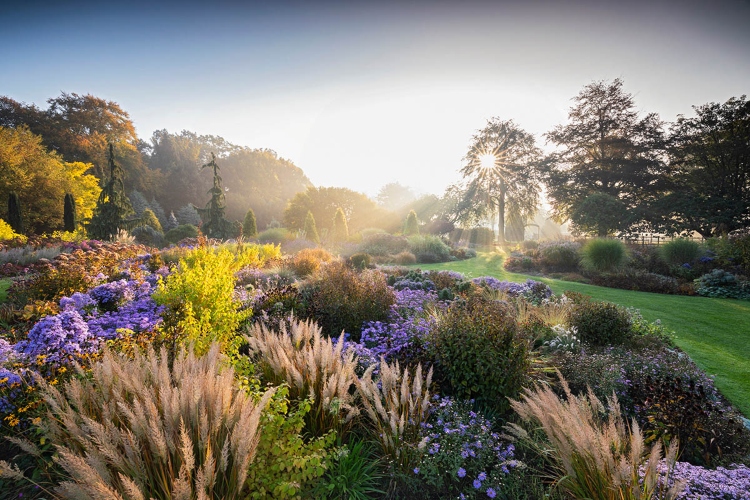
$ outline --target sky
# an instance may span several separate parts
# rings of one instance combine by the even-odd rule
[[[692,106],[750,94],[750,0],[677,1],[610,1],[602,0],[417,2],[413,1],[241,2],[142,1],[112,2],[26,0],[0,10],[0,94],[46,109],[46,100],[66,93],[89,94],[118,103],[130,116],[141,139],[148,140],[155,130],[216,135],[241,146],[272,149],[301,168],[315,185],[347,187],[374,197],[385,183],[397,182],[421,194],[439,194],[461,178],[459,171],[473,135],[492,118],[511,119],[536,137],[539,145],[548,150],[543,134],[565,121],[573,98],[590,82],[620,78],[642,113],[656,112],[667,122],[692,113]]]

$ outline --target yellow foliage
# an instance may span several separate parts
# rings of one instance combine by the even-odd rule
[[[4,220],[0,218],[0,241],[10,240],[15,239],[19,239],[25,242],[27,237],[14,232],[10,225]]]

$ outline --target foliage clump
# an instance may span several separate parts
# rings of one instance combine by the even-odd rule
[[[570,314],[569,324],[575,328],[581,341],[594,345],[608,345],[621,344],[631,339],[633,335],[631,317],[627,310],[615,304],[595,301],[587,301],[575,305]]]
[[[697,259],[700,254],[700,248],[697,242],[684,238],[676,238],[661,245],[660,252],[663,259],[669,264],[679,266],[685,264],[691,264]]]

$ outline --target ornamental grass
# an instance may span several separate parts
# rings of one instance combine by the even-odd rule
[[[588,395],[577,396],[572,394],[565,380],[560,376],[561,385],[565,394],[565,401],[557,396],[549,386],[525,389],[520,401],[511,401],[511,405],[522,420],[542,429],[552,449],[545,450],[558,474],[557,483],[560,488],[574,498],[585,498],[593,500],[623,500],[676,499],[682,487],[681,483],[674,484],[667,490],[660,478],[659,462],[662,457],[662,448],[658,443],[648,450],[643,435],[635,420],[628,426],[622,417],[616,397],[608,398],[606,407],[589,389]],[[676,441],[671,443],[666,455],[666,464],[671,472],[674,466],[678,447]],[[514,423],[507,427],[517,437],[528,439],[529,435],[524,429]]]
[[[303,400],[311,396],[315,399],[307,418],[308,430],[315,436],[321,436],[331,430],[342,432],[349,428],[359,411],[354,401],[353,388],[356,378],[355,369],[358,363],[352,350],[344,352],[344,333],[335,343],[331,338],[323,337],[321,328],[311,320],[304,321],[293,320],[286,324],[282,323],[279,332],[257,323],[248,331],[246,338],[254,361],[262,374],[264,380],[275,385],[285,383],[290,387],[289,394],[291,399]]]
[[[246,481],[259,439],[258,431],[261,413],[274,392],[267,391],[257,403],[233,384],[234,371],[225,364],[215,343],[203,357],[181,350],[170,369],[165,348],[158,353],[151,349],[145,354],[137,354],[131,360],[106,351],[101,362],[94,366],[90,378],[71,380],[59,388],[45,384],[43,390],[49,406],[49,418],[41,426],[46,438],[57,445],[57,461],[70,478],[57,487],[57,494],[64,499],[125,499],[190,500],[208,498],[237,499],[246,498],[250,485]],[[3,473],[22,474],[15,468],[3,463]],[[26,450],[34,451],[34,444],[18,443]]]

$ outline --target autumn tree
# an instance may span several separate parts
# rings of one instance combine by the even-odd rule
[[[101,192],[93,215],[87,229],[89,234],[92,238],[107,241],[113,240],[121,230],[131,229],[133,222],[127,218],[133,214],[133,210],[129,200],[125,193],[122,168],[115,162],[114,148],[110,144],[109,157],[109,177]]]
[[[553,208],[552,215],[559,221],[569,220],[589,196],[596,193],[602,193],[620,201],[627,209],[631,226],[647,220],[648,207],[661,193],[666,166],[664,154],[665,146],[662,123],[654,113],[640,118],[631,95],[625,92],[620,78],[610,83],[601,81],[589,84],[573,99],[574,105],[569,111],[567,124],[557,126],[545,136],[557,149],[543,162],[548,198]]]
[[[479,218],[496,214],[498,223],[498,241],[502,244],[506,242],[505,227],[508,215],[512,214],[523,224],[527,218],[533,217],[538,205],[540,187],[537,174],[537,165],[541,155],[540,150],[536,147],[534,137],[520,128],[511,120],[492,118],[483,129],[479,130],[472,138],[469,150],[464,158],[465,166],[460,170],[465,183],[461,188],[461,201],[458,208],[463,212],[462,218]]]
[[[0,198],[7,200],[9,193],[14,190],[23,202],[21,211],[27,232],[38,234],[63,229],[64,200],[66,192],[72,194],[76,203],[79,221],[90,217],[100,192],[99,182],[97,178],[87,173],[91,165],[78,162],[65,162],[58,154],[48,151],[43,144],[40,136],[33,134],[27,127],[11,128],[0,126]]]
[[[730,99],[724,103],[711,103],[694,107],[695,117],[680,116],[670,130],[670,183],[668,193],[655,204],[655,211],[661,215],[660,227],[669,232],[688,233],[695,231],[706,237],[717,236],[735,229],[750,225],[750,103],[745,96]]]

